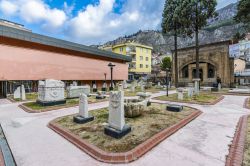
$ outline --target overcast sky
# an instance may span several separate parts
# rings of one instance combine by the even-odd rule
[[[25,27],[31,29],[33,32],[45,35],[72,41],[88,45],[93,44],[100,44],[107,41],[116,39],[118,37],[134,33],[141,29],[142,30],[154,30],[160,28],[162,12],[165,0],[0,0],[0,18],[5,19],[25,25]],[[238,1],[236,0],[218,0],[217,10],[229,4]]]

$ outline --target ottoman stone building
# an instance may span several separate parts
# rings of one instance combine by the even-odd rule
[[[96,48],[86,46],[54,38],[33,33],[29,30],[25,29],[22,25],[0,20],[1,24],[0,25],[0,98],[12,93],[19,84],[24,84],[27,93],[28,92],[37,91],[38,82],[39,80],[52,79],[61,80],[65,82],[66,86],[71,84],[75,80],[80,85],[89,84],[91,87],[94,83],[99,90],[107,79],[107,84],[110,85],[111,73],[108,64],[111,62],[116,65],[113,71],[113,78],[114,82],[128,80],[128,66],[127,62],[131,62],[132,58],[129,56],[118,54],[111,52],[100,50]]]
[[[212,86],[212,84],[216,82],[216,78],[219,77],[221,78],[222,86],[226,87],[230,87],[234,82],[234,59],[229,57],[229,47],[230,41],[222,41],[224,42],[219,42],[203,45],[200,46],[199,53],[199,62],[200,60],[199,67],[200,67],[199,72],[200,77],[201,81],[201,86]],[[178,50],[178,68],[179,86],[187,86],[187,84],[192,82],[195,77],[196,70],[195,51],[195,47],[189,47],[183,48]],[[173,67],[173,80],[174,82],[175,74],[174,67]],[[173,58],[174,56],[174,50],[173,52]],[[174,61],[173,62],[173,66],[174,66]]]

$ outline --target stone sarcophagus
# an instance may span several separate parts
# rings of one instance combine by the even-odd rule
[[[88,96],[90,93],[90,86],[86,85],[87,86],[71,86],[67,87],[66,93],[67,91],[67,98],[76,98],[80,97],[80,94],[84,94]]]
[[[64,95],[64,86],[65,88],[64,82],[57,80],[48,79],[44,81],[39,81],[38,92],[38,96],[37,103],[44,106],[48,106],[60,104],[65,104],[66,102]]]

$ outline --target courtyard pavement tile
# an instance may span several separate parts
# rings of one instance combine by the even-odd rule
[[[141,158],[127,165],[141,165],[146,166],[157,165],[170,165],[177,166],[181,165],[190,166],[202,165],[221,166],[225,164],[225,158],[228,153],[231,142],[233,138],[236,126],[239,119],[242,115],[249,114],[249,110],[243,108],[243,104],[246,96],[225,96],[225,99],[213,106],[204,106],[192,104],[182,104],[184,105],[191,106],[201,110],[203,114],[171,136],[147,153]],[[18,107],[18,103],[9,103],[0,99],[0,121],[13,154],[18,166],[64,166],[111,165],[99,162],[80,150],[62,137],[47,127],[48,122],[58,117],[76,113],[78,112],[78,107],[73,107],[42,113],[38,113],[34,114],[25,112]],[[109,102],[101,102],[103,103],[89,104],[89,110],[107,107]],[[154,97],[165,94],[164,91],[151,96]],[[169,93],[175,93],[174,90]]]

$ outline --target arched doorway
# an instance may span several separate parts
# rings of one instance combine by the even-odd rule
[[[199,78],[201,79],[201,83],[203,80],[203,70],[201,69],[199,69]],[[196,69],[193,69],[192,74],[193,79],[196,78]]]

